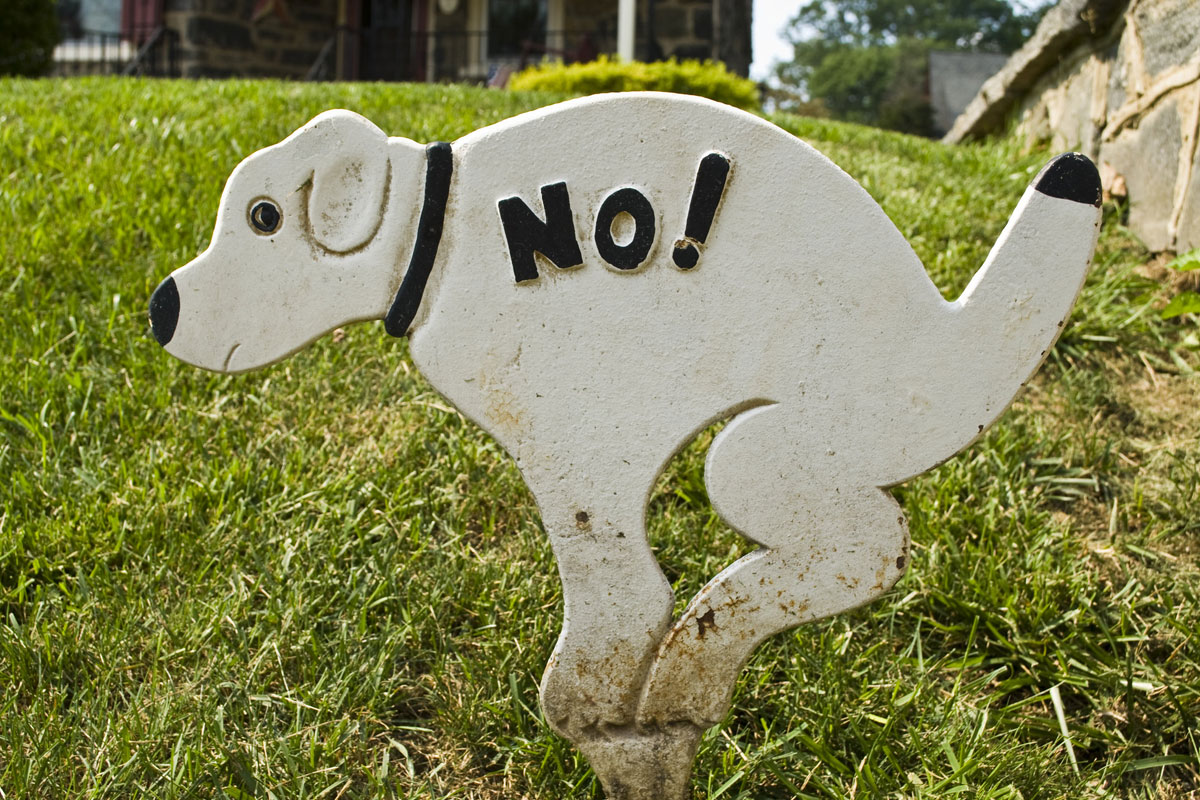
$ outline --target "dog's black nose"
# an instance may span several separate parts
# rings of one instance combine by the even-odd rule
[[[180,305],[180,300],[177,288],[173,277],[168,276],[156,289],[151,296],[149,306],[149,318],[152,332],[159,344],[163,346],[167,345],[173,337],[177,323]]]

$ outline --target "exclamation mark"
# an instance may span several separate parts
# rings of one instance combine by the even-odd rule
[[[729,160],[720,153],[712,152],[703,157],[699,165],[690,203],[683,237],[675,242],[673,253],[674,264],[680,269],[689,270],[697,265],[700,254],[700,246],[705,243],[723,193],[730,168]]]

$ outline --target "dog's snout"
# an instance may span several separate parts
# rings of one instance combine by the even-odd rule
[[[168,276],[156,289],[151,296],[149,304],[149,318],[152,332],[159,344],[165,346],[171,341],[177,324],[180,307],[180,300],[178,290],[173,277]]]

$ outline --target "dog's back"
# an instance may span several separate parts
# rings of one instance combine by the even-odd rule
[[[443,248],[419,323],[412,334],[412,355],[423,373],[466,413],[494,434],[519,458],[532,442],[561,442],[565,429],[580,447],[600,440],[632,461],[657,464],[704,425],[742,407],[770,402],[840,403],[847,370],[871,372],[873,362],[889,363],[922,323],[946,306],[902,235],[863,189],[821,154],[764,120],[703,100],[673,95],[643,95],[640,104],[615,94],[566,104],[499,123],[455,143],[455,170]],[[514,196],[545,221],[541,187],[566,184],[582,265],[562,270],[539,256],[537,279],[519,281],[497,203]],[[642,266],[628,272],[605,262],[596,241],[596,218],[606,198],[623,187],[634,187],[654,208],[655,240]],[[731,167],[696,266],[681,270],[672,259],[675,242],[684,236],[698,164],[710,151],[724,155]]]

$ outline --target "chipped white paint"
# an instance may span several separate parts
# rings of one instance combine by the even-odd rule
[[[1071,156],[1054,162],[1025,194],[986,263],[957,302],[943,300],[902,235],[863,189],[817,151],[764,120],[702,99],[638,93],[587,98],[532,112],[475,132],[454,143],[444,227],[438,239],[436,172],[420,145],[385,134],[350,112],[325,113],[282,143],[247,158],[227,182],[211,247],[163,283],[152,302],[153,330],[169,351],[192,364],[234,373],[278,360],[339,325],[386,316],[396,333],[410,332],[412,358],[433,385],[507,448],[536,497],[558,562],[566,600],[563,629],[542,681],[542,703],[549,724],[585,752],[611,798],[688,797],[690,765],[702,730],[724,718],[735,678],[755,645],[776,632],[864,604],[891,587],[907,566],[908,536],[904,516],[886,488],[927,470],[974,441],[1000,414],[1052,347],[1081,285],[1096,237],[1100,210],[1090,203],[1091,162]],[[672,593],[645,539],[647,496],[665,463],[706,425],[730,419],[709,450],[705,481],[717,512],[761,548],[727,567],[672,620]],[[410,314],[396,323],[397,289],[431,237],[436,250],[426,291],[407,289]],[[691,270],[676,266],[689,244],[699,255]],[[688,217],[710,215],[707,232]]]

